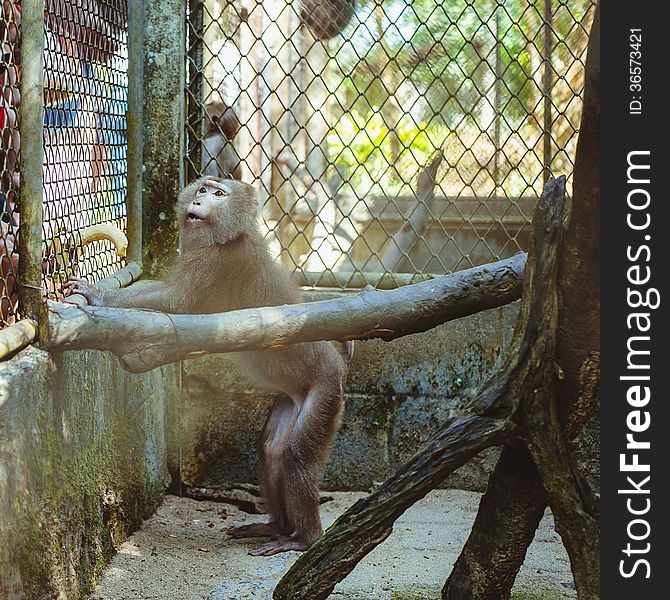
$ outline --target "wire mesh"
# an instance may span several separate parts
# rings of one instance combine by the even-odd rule
[[[58,297],[63,283],[74,274],[95,281],[114,272],[125,263],[108,240],[98,240],[82,245],[82,232],[91,225],[110,223],[125,231],[126,215],[127,142],[126,138],[127,82],[127,1],[121,0],[45,0],[45,37],[44,194],[43,217],[44,253],[44,283],[51,297]]]
[[[594,3],[590,0],[573,1],[359,0],[189,0],[187,20],[187,177],[191,179],[201,174],[233,176],[258,185],[265,199],[261,212],[267,239],[275,255],[293,270],[320,273],[315,283],[374,281],[373,273],[446,273],[509,256],[527,247],[531,214],[547,176],[572,172],[581,106],[585,54]]]
[[[76,274],[94,281],[119,269],[124,263],[108,240],[96,240],[84,245],[80,234],[93,224],[111,223],[125,231],[126,209],[126,187],[127,29],[127,2],[123,0],[46,0],[44,6],[44,153],[43,246],[42,267],[44,287],[51,298],[60,297],[60,289],[67,279]],[[0,124],[2,143],[0,150],[2,185],[0,200],[0,326],[11,324],[18,318],[17,275],[20,261],[17,248],[18,225],[20,220],[19,173],[20,142],[18,124],[20,101],[20,64],[21,3],[17,0],[4,0],[0,21],[3,56],[1,73]]]
[[[16,237],[19,221],[17,198],[20,183],[18,170],[19,152],[18,112],[20,97],[18,85],[20,65],[19,31],[20,25],[20,11],[15,3],[4,1],[0,15],[0,38],[2,45],[2,61],[0,65],[0,84],[2,91],[0,98],[0,130],[1,134],[0,155],[1,184],[0,195],[0,327],[14,322],[17,317],[17,298],[16,277],[18,269],[18,252],[16,248]]]

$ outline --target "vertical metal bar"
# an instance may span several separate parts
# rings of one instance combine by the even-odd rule
[[[127,123],[127,167],[128,171],[127,186],[127,231],[128,243],[127,260],[142,264],[142,227],[143,139],[142,124],[143,120],[144,84],[143,78],[144,68],[144,0],[130,0],[128,7],[128,88]]]
[[[36,319],[40,326],[40,339],[46,342],[46,305],[44,301],[42,278],[43,246],[43,208],[44,120],[44,0],[23,0],[21,33],[22,66],[20,87],[21,93],[21,103],[19,128],[21,141],[20,164],[21,191],[19,201],[20,220],[19,229],[19,286],[20,312],[22,316]]]
[[[553,159],[552,148],[552,126],[553,122],[552,105],[552,85],[553,87],[552,68],[553,33],[552,20],[552,0],[545,0],[544,5],[544,58],[543,93],[544,102],[543,107],[544,116],[543,131],[543,154],[544,182],[545,184],[551,176],[551,164]]]
[[[187,158],[187,180],[191,181],[200,175],[202,162],[202,145],[204,112],[203,108],[204,68],[203,60],[204,52],[204,0],[188,0],[188,75],[187,120],[187,133],[188,139]]]
[[[494,142],[495,146],[494,165],[494,172],[493,176],[495,189],[494,190],[494,196],[502,195],[500,176],[501,164],[501,119],[502,115],[501,110],[502,62],[501,51],[502,53],[502,46],[500,38],[501,32],[501,21],[499,0],[495,0],[494,8],[495,14],[495,34],[496,38],[495,47],[495,70],[494,93],[494,116],[495,120],[494,127]]]

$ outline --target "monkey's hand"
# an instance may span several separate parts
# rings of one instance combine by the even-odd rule
[[[83,278],[73,277],[62,287],[66,297],[75,294],[79,294],[85,297],[90,305],[95,306],[100,306],[104,305],[104,296],[102,292],[90,284]]]

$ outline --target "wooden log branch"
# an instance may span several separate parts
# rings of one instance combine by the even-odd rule
[[[556,395],[552,372],[547,368],[543,376],[544,384],[538,394],[528,398],[523,408],[524,417],[523,422],[532,456],[538,468],[556,524],[556,531],[560,534],[569,556],[579,600],[599,600],[600,583],[599,506],[597,499],[580,474],[573,455],[567,444],[558,415],[555,399]]]
[[[201,501],[207,501],[224,503],[236,506],[241,510],[249,514],[267,514],[267,508],[260,492],[259,486],[251,484],[242,483],[227,486],[223,489],[216,489],[188,486],[183,487],[180,495],[186,497]],[[333,501],[335,497],[325,494],[321,494],[319,498],[320,504]]]
[[[454,419],[427,445],[371,495],[358,501],[338,519],[316,543],[294,564],[275,589],[273,598],[284,600],[319,600],[327,598],[336,584],[348,574],[364,556],[385,540],[392,532],[393,524],[407,509],[433,489],[449,474],[487,447],[501,443],[511,435],[512,427],[510,423],[502,419],[471,416]]]
[[[95,283],[96,288],[103,290],[113,290],[128,286],[140,279],[142,275],[142,268],[137,262],[129,262],[127,265],[111,275],[102,279]],[[87,306],[88,302],[84,296],[79,294],[73,294],[66,299],[69,304],[75,304],[79,306]]]
[[[595,9],[589,41],[584,77],[584,92],[582,116],[576,150],[570,223],[566,231],[562,250],[559,260],[558,290],[559,302],[559,315],[556,358],[565,375],[558,390],[558,408],[563,420],[574,435],[579,433],[583,424],[595,414],[597,419],[599,396],[600,334],[600,141],[600,2]]]
[[[142,372],[161,365],[191,357],[196,354],[226,352],[275,347],[292,343],[323,340],[343,340],[377,338],[389,340],[409,334],[425,331],[447,321],[506,304],[520,297],[526,255],[518,254],[512,258],[458,272],[451,275],[389,291],[366,290],[356,296],[318,302],[199,315],[167,314],[153,311],[81,306],[64,303],[50,303],[50,350],[60,350],[90,348],[112,351],[121,358],[125,368],[133,372]]]
[[[513,452],[522,469],[521,476],[511,476],[510,449],[505,450],[493,474],[486,494],[482,500],[472,532],[443,589],[442,596],[444,600],[474,597],[490,600],[507,597],[545,507],[546,485],[541,485],[541,473],[538,469],[537,460],[538,455],[517,443]],[[553,392],[556,381],[554,362],[558,316],[557,288],[558,254],[561,248],[559,237],[546,256],[546,265],[550,270],[544,280],[548,302],[542,314],[538,314],[540,332],[528,359],[533,365],[524,388],[519,395],[519,409],[513,419],[520,424],[520,435],[540,439],[550,436],[547,426],[548,410],[546,400]],[[507,477],[509,488],[501,483],[500,477]],[[558,446],[548,449],[544,444],[545,453],[551,454]],[[534,238],[538,237],[537,223],[534,222]],[[564,190],[554,189],[553,194],[564,194]],[[546,463],[552,460],[549,456],[543,456]],[[518,497],[518,493],[528,493],[524,498]],[[541,201],[550,200],[546,193]],[[487,539],[480,540],[484,531]],[[563,478],[563,474],[556,474],[556,478]]]
[[[536,463],[556,522],[556,528],[569,554],[579,600],[596,600],[600,595],[599,501],[579,472],[566,436],[578,433],[585,421],[597,414],[599,398],[600,330],[600,233],[599,229],[600,197],[600,3],[597,4],[590,36],[585,72],[584,105],[575,161],[572,217],[558,262],[559,272],[559,312],[556,359],[566,376],[559,386],[552,386],[547,396],[532,399],[539,405],[528,405],[524,411],[529,434],[529,447]],[[545,435],[539,436],[540,415],[544,416]]]
[[[36,340],[38,336],[38,325],[37,321],[26,317],[0,330],[0,361],[10,358]]]
[[[356,271],[301,271],[292,273],[292,279],[297,285],[324,288],[344,288],[348,290],[365,288],[371,286],[376,289],[383,289],[387,290],[394,289],[408,285],[443,277],[444,275],[425,273],[411,273]]]
[[[536,347],[535,358],[536,364],[532,389],[521,396],[519,412],[516,418],[537,468],[556,522],[556,528],[569,554],[579,600],[596,600],[599,596],[599,505],[596,497],[579,472],[572,452],[568,446],[558,414],[556,399],[557,394],[555,356],[558,325],[558,295],[556,287],[558,272],[560,244],[547,258],[552,266],[551,291],[553,298],[544,319],[545,343]]]
[[[374,493],[357,503],[340,517],[310,549],[298,559],[276,587],[273,597],[277,600],[320,600],[326,598],[337,583],[343,579],[365,555],[390,535],[395,520],[408,508],[440,483],[450,473],[485,448],[502,443],[514,434],[515,429],[512,419],[518,409],[520,398],[533,395],[538,381],[544,376],[548,357],[553,356],[555,341],[556,301],[556,255],[561,238],[565,191],[565,177],[548,181],[534,216],[532,241],[524,276],[525,283],[521,305],[513,339],[500,369],[494,373],[470,403],[466,415],[450,420],[433,439],[403,465]]]
[[[0,330],[0,361],[10,358],[38,339],[38,322],[27,317]],[[132,262],[116,273],[98,282],[96,286],[101,289],[116,289],[130,284],[141,276],[141,267],[136,263]],[[67,301],[82,306],[87,305],[86,297],[79,295],[73,295]]]

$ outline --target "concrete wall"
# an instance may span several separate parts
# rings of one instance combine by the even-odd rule
[[[165,425],[165,410],[169,394],[179,393],[178,367],[166,367],[140,376],[127,374],[112,355],[93,351],[73,352],[50,355],[34,348],[29,348],[9,361],[0,363],[0,598],[53,598],[72,599],[86,596],[92,589],[94,580],[121,541],[155,510],[168,479]]]
[[[398,465],[414,453],[483,383],[511,338],[518,308],[515,304],[448,323],[429,332],[399,339],[389,343],[377,340],[357,342],[346,392],[346,406],[338,436],[324,474],[323,487],[341,490],[369,489],[386,478]],[[257,482],[256,442],[273,395],[255,388],[236,363],[235,354],[205,357],[184,363],[184,392],[181,410],[182,481],[188,485],[218,487],[235,482]],[[484,489],[487,474],[497,454],[493,451],[481,455],[449,478],[446,485],[473,490]]]

